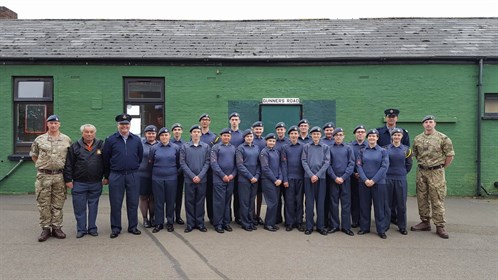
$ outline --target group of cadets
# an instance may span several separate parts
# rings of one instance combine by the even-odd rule
[[[314,230],[323,235],[340,231],[350,236],[354,235],[352,228],[359,228],[358,235],[370,232],[371,206],[373,202],[377,235],[384,239],[391,222],[398,225],[398,231],[406,236],[406,203],[407,189],[406,176],[412,165],[407,131],[397,127],[395,122],[399,113],[398,109],[386,109],[386,126],[378,129],[367,130],[363,125],[356,126],[353,131],[356,139],[350,143],[344,142],[345,130],[329,122],[320,127],[316,126],[311,127],[307,119],[301,119],[298,124],[287,127],[283,121],[275,125],[275,133],[264,134],[264,127],[261,121],[254,122],[249,130],[239,130],[240,115],[235,112],[229,115],[230,128],[224,128],[218,135],[209,130],[211,120],[209,114],[202,114],[199,118],[199,123],[190,127],[190,142],[182,141],[183,126],[175,122],[170,131],[166,128],[158,129],[151,124],[145,128],[143,142],[143,159],[140,168],[140,207],[145,228],[153,227],[154,234],[165,227],[169,232],[174,230],[173,223],[185,224],[180,215],[182,203],[182,193],[185,193],[186,233],[198,228],[202,233],[207,231],[204,219],[206,208],[209,221],[218,233],[232,230],[230,223],[234,221],[247,231],[257,230],[259,224],[271,232],[279,230],[278,224],[284,223],[286,232],[295,228],[309,236]],[[267,205],[265,219],[261,219],[261,205],[263,195]]]

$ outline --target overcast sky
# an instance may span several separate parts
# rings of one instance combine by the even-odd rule
[[[384,17],[498,17],[498,0],[213,0],[90,0],[0,0],[0,6],[5,6],[17,13],[19,19],[142,19],[229,20],[252,19],[300,19],[321,18],[339,19]]]

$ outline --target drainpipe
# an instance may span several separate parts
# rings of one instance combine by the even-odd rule
[[[21,165],[24,161],[24,157],[19,160],[19,161],[6,175],[0,179],[0,182],[4,181],[6,179]]]
[[[479,65],[478,82],[477,86],[478,90],[477,92],[478,96],[477,117],[477,160],[476,158],[477,177],[476,196],[481,196],[481,183],[482,185],[481,178],[481,145],[482,139],[481,135],[482,115],[482,89],[483,67],[483,61],[482,57],[479,61]]]

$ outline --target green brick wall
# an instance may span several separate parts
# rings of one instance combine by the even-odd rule
[[[201,113],[208,112],[212,117],[212,129],[216,132],[228,125],[229,104],[239,101],[254,103],[247,109],[248,119],[242,119],[241,128],[248,128],[258,113],[257,105],[262,97],[299,97],[304,105],[304,116],[314,120],[312,125],[320,125],[329,120],[346,129],[347,141],[353,140],[351,129],[360,122],[370,128],[383,126],[383,109],[393,106],[400,109],[399,126],[409,130],[412,139],[423,130],[420,121],[425,114],[435,114],[438,118],[438,129],[452,138],[456,151],[456,156],[453,166],[447,171],[448,195],[463,196],[474,195],[476,191],[476,125],[478,64],[472,65],[405,65],[258,67],[120,66],[20,66],[4,65],[0,66],[1,117],[6,121],[0,123],[0,128],[4,133],[0,134],[0,177],[4,176],[16,163],[6,159],[13,151],[13,129],[12,76],[54,76],[54,110],[62,119],[62,131],[74,139],[79,137],[79,126],[84,123],[93,123],[98,127],[98,138],[104,138],[116,130],[114,116],[123,111],[123,76],[164,77],[166,88],[165,120],[168,127],[174,122],[180,122],[187,128],[196,123]],[[493,191],[493,182],[498,181],[497,158],[498,120],[484,120],[483,125],[483,184],[488,190]],[[26,162],[0,185],[0,193],[23,192],[32,192],[35,172],[32,162]],[[498,65],[484,65],[484,92],[498,92]],[[414,170],[409,177],[409,194],[415,194]],[[317,103],[334,104],[327,112],[327,105],[316,106]],[[266,132],[272,130],[273,124],[267,124]]]

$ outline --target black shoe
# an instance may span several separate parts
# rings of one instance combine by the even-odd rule
[[[350,236],[354,236],[353,230],[352,232],[350,229],[342,229],[341,231],[346,234]]]
[[[243,228],[246,232],[247,231],[251,232],[253,230],[252,227],[252,226],[247,227],[243,226],[242,225],[242,230]]]
[[[263,222],[262,218],[258,217],[257,221],[259,225],[264,225],[264,220]]]
[[[136,228],[135,228],[131,230],[128,230],[128,232],[134,235],[140,235],[141,233],[141,231]]]
[[[236,224],[241,225],[242,225],[242,223],[241,219],[235,219]]]
[[[81,238],[85,235],[87,234],[83,232],[77,232],[76,238]]]
[[[156,225],[152,231],[154,233],[156,233],[162,230],[163,229],[163,225]]]
[[[269,231],[273,232],[277,231],[276,227],[272,226],[265,226],[264,228]]]
[[[358,230],[358,235],[363,235],[369,233],[370,233],[370,231],[366,231],[360,230],[359,232]]]
[[[399,229],[399,232],[403,235],[407,235],[408,233],[406,229]]]
[[[398,225],[398,223],[396,218],[392,218],[391,221],[392,224],[397,225]]]
[[[330,228],[328,231],[328,233],[334,233],[340,230],[339,229],[339,228],[332,227],[334,228]]]
[[[110,234],[110,238],[113,239],[117,237],[118,237],[119,233],[115,232],[114,232]]]
[[[310,235],[312,232],[312,230],[305,229],[307,230],[304,231],[305,235]]]
[[[217,233],[224,233],[224,231],[222,227],[216,227],[215,230]]]
[[[98,236],[98,232],[89,232],[89,236],[90,235],[94,237],[97,237]]]
[[[354,223],[350,226],[353,228],[356,228],[360,225],[358,223]]]
[[[173,232],[174,230],[173,224],[168,224],[167,223],[166,228],[168,232]]]
[[[230,225],[226,225],[222,228],[225,230],[229,232],[231,232],[233,230]]]
[[[179,216],[176,220],[176,223],[180,225],[183,225],[185,223],[183,219],[180,217]]]
[[[191,227],[187,226],[184,231],[186,233],[188,233],[192,231],[193,229]]]
[[[207,228],[205,226],[201,226],[200,228],[199,226],[199,231],[203,232],[207,232]]]
[[[292,231],[293,229],[293,227],[289,225],[287,226],[286,226],[285,230],[288,231]]]
[[[303,224],[298,224],[297,229],[299,230],[297,231],[304,232],[305,230],[305,228]]]
[[[251,226],[252,230],[257,230],[258,229],[256,225],[252,224],[254,225]]]
[[[384,233],[380,233],[378,234],[380,238],[385,239],[387,238],[386,234]]]
[[[326,236],[328,234],[326,229],[321,229],[323,230],[319,230],[319,233],[322,235]]]
[[[144,222],[143,224],[144,228],[151,228],[152,226],[150,220],[149,220],[145,218],[144,217]]]
[[[277,230],[279,230],[280,229],[278,225],[274,225],[273,227]]]

